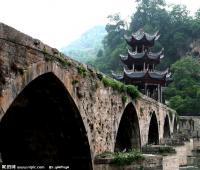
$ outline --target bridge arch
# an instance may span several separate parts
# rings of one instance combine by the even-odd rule
[[[115,142],[115,146],[114,151],[121,151],[126,150],[126,151],[134,149],[140,149],[141,147],[140,129],[139,125],[139,121],[136,110],[132,102],[126,106],[126,107],[123,113],[120,121],[116,138]]]
[[[170,126],[169,117],[167,114],[164,120],[164,125],[163,134],[163,138],[170,138],[171,134],[170,133]]]
[[[68,165],[73,169],[92,169],[92,164],[90,151],[90,147],[84,123],[77,107],[73,99],[60,79],[51,72],[39,76],[30,82],[15,98],[7,110],[0,123],[0,134],[1,138],[0,143],[0,151],[2,155],[3,163],[14,164],[43,164]]]
[[[174,120],[173,129],[173,134],[176,134],[178,130],[177,118],[175,116]]]
[[[155,145],[159,144],[159,131],[157,117],[154,111],[153,113],[152,111],[151,116],[149,127],[148,138],[148,144],[157,144]]]

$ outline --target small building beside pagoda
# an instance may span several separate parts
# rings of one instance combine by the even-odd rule
[[[131,35],[131,37],[125,36],[126,41],[127,43],[131,48],[132,49],[128,49],[127,55],[120,55],[121,62],[123,63],[123,75],[118,75],[112,72],[113,77],[118,80],[125,83],[126,84],[131,84],[137,86],[140,91],[144,94],[162,103],[163,98],[162,95],[162,87],[166,86],[170,76],[168,69],[164,71],[159,71],[155,69],[155,66],[159,64],[161,59],[164,57],[164,49],[162,49],[158,52],[155,53],[151,52],[151,48],[153,47],[155,42],[159,37],[158,31],[153,34],[149,34],[147,33],[142,29],[141,29]]]

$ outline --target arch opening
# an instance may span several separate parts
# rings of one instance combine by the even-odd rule
[[[176,134],[178,130],[177,121],[175,116],[174,121],[173,134]]]
[[[153,144],[158,145],[159,143],[159,137],[158,124],[155,112],[153,112],[151,117],[149,129],[148,138],[148,144]]]
[[[124,150],[128,151],[133,149],[137,149],[140,150],[141,148],[140,131],[138,118],[134,105],[131,103],[129,103],[126,107],[123,113],[119,126],[116,139],[115,148],[114,150],[115,152],[120,151],[124,151]]]
[[[168,114],[165,118],[164,125],[164,132],[163,137],[166,138],[170,138],[170,132],[169,119]]]
[[[42,165],[66,165],[70,167],[70,169],[79,169],[88,170],[92,169],[90,149],[86,131],[80,114],[73,100],[61,81],[52,73],[47,73],[40,76],[27,85],[19,95],[15,99],[0,122],[0,134],[1,138],[0,143],[0,151],[2,158],[3,164]]]

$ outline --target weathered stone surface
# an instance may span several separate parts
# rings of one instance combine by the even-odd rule
[[[156,115],[160,141],[163,137],[163,133],[165,117],[169,116],[170,133],[173,133],[173,128],[175,116],[175,112],[166,106],[154,100],[142,95],[137,100],[133,100],[129,97],[125,104],[122,101],[122,95],[128,95],[119,92],[109,87],[105,87],[98,77],[96,71],[65,56],[65,60],[63,57],[57,50],[46,45],[41,42],[26,35],[4,24],[0,23],[0,119],[3,117],[16,97],[20,94],[27,85],[39,76],[49,72],[55,75],[63,84],[74,101],[79,111],[86,130],[91,152],[92,160],[96,154],[105,151],[113,151],[120,121],[126,107],[130,102],[135,108],[139,123],[141,146],[144,146],[148,141],[149,126],[153,111]],[[85,72],[84,74],[79,71],[79,67],[84,68]]]
[[[179,127],[180,125],[180,132],[183,134],[187,135],[189,137],[194,138],[198,138],[196,139],[200,138],[200,117],[198,116],[180,116]]]
[[[141,170],[139,169],[148,170],[152,170],[150,169],[157,170],[179,170],[179,162],[175,155],[166,156],[162,157],[164,156],[156,155],[147,154],[143,156],[146,158],[142,161],[136,162],[134,162],[130,165],[121,165],[121,166],[109,163],[109,161],[105,160],[103,162],[96,164],[95,169],[98,170],[135,170]]]

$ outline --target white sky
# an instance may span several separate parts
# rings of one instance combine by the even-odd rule
[[[135,8],[134,0],[0,0],[1,7],[0,12],[0,21],[17,29],[35,38],[39,39],[45,43],[51,46],[59,49],[64,46],[65,46],[70,42],[76,39],[84,32],[96,25],[102,24],[106,24],[107,21],[106,18],[109,14],[120,12],[124,18],[125,17],[130,16]],[[178,3],[187,4],[189,10],[196,11],[196,9],[200,8],[200,0],[167,0],[167,2],[174,3]]]

